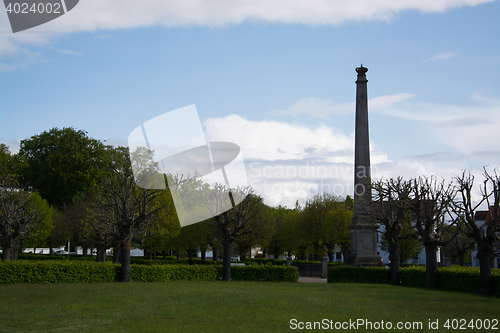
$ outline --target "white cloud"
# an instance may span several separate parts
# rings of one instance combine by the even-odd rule
[[[169,1],[157,0],[121,0],[119,4],[113,0],[87,0],[80,2],[72,11],[52,21],[24,32],[2,35],[0,45],[0,55],[13,52],[18,44],[25,42],[27,37],[32,39],[31,44],[47,44],[49,36],[37,32],[48,31],[63,33],[86,31],[122,29],[158,25],[169,27],[178,27],[199,26],[218,27],[241,23],[245,21],[282,23],[287,24],[324,25],[338,25],[351,21],[387,21],[401,11],[416,10],[426,13],[447,11],[453,8],[483,4],[495,0],[386,0],[382,1],[364,0],[353,0],[349,1],[339,0],[255,0],[251,1],[237,0],[173,0]],[[11,31],[6,12],[0,13],[0,31]]]
[[[354,133],[347,135],[328,126],[311,127],[275,121],[250,121],[235,114],[221,118],[209,118],[204,122],[206,136],[209,141],[225,141],[237,143],[241,148],[246,163],[248,180],[258,193],[262,195],[268,204],[275,205],[280,204],[292,207],[296,200],[303,202],[307,197],[324,191],[344,196],[353,193]],[[483,165],[498,166],[500,161],[500,149],[497,144],[500,140],[500,101],[478,95],[471,96],[477,105],[464,106],[424,103],[416,99],[414,94],[395,94],[395,95],[375,97],[368,108],[378,114],[408,120],[408,126],[416,129],[416,133],[424,133],[436,139],[435,150],[429,150],[427,154],[401,156],[400,160],[391,160],[395,157],[385,150],[374,143],[370,143],[371,151],[372,179],[401,176],[408,179],[420,176],[435,176],[449,180],[462,173],[465,168],[473,167],[478,179],[482,179],[480,171]],[[315,100],[309,104],[311,112],[320,114],[326,105],[332,110],[337,110],[338,106],[326,101]],[[414,137],[399,137],[409,148],[416,142]],[[474,197],[479,197],[478,190]],[[398,151],[392,154],[400,155]],[[320,111],[313,109],[317,106]]]
[[[431,103],[416,101],[402,105],[396,105],[386,108],[381,108],[378,112],[389,116],[413,121],[412,122],[412,127],[421,127],[431,131],[440,142],[445,144],[464,154],[469,154],[484,151],[500,151],[498,144],[500,140],[500,100],[488,98],[476,94],[471,97],[477,104],[468,106]]]
[[[331,105],[332,101],[329,99],[321,99],[313,97],[308,98],[304,98],[300,100],[288,108],[284,110],[276,110],[272,111],[273,114],[277,114],[286,115],[296,116],[302,114],[306,114],[316,118],[327,118],[331,115],[352,113],[354,110],[354,103],[341,104],[335,105]]]
[[[45,63],[48,61],[42,57],[41,53],[37,52],[33,52],[26,48],[20,48],[17,55],[11,55],[4,57],[3,62],[0,62],[0,72],[5,72],[25,68],[29,65],[35,63]]]
[[[213,141],[227,141],[236,143],[242,148],[245,158],[269,160],[300,160],[320,156],[323,160],[331,162],[351,162],[354,145],[353,138],[324,125],[316,128],[309,128],[305,126],[274,121],[251,121],[234,114],[223,118],[208,118],[204,123],[208,140]]]
[[[447,52],[445,53],[441,53],[429,58],[424,60],[423,62],[436,61],[442,61],[447,60],[458,56],[457,55],[455,52]]]
[[[65,54],[78,56],[82,56],[83,54],[77,52],[72,50],[66,49],[64,49],[54,48],[55,51],[62,54]]]
[[[303,98],[288,108],[283,110],[276,110],[271,112],[274,114],[288,115],[295,116],[305,114],[313,117],[326,119],[333,115],[337,115],[354,113],[355,109],[355,103],[337,104],[332,104],[331,99],[321,99],[313,97],[308,98]],[[409,100],[415,97],[417,95],[405,93],[399,93],[399,94],[379,96],[369,100],[369,109],[373,111],[391,107],[396,104]]]
[[[296,200],[303,202],[306,198],[317,193],[326,192],[344,196],[353,193],[354,157],[354,140],[352,135],[346,135],[324,125],[315,128],[275,121],[250,121],[235,114],[220,118],[208,118],[204,123],[206,136],[209,141],[226,141],[236,143],[240,146],[247,170],[247,177],[250,184],[270,205],[282,204],[292,207]],[[423,175],[437,175],[450,178],[454,174],[458,174],[461,170],[457,168],[446,169],[436,166],[432,163],[420,162],[413,160],[391,161],[386,151],[371,149],[372,178],[403,176],[407,179]]]
[[[95,37],[95,38],[103,40],[106,39],[114,38],[114,36],[110,34],[102,34],[104,35],[99,35]]]
[[[8,148],[10,153],[13,154],[17,154],[19,151],[20,147],[20,143],[21,139],[16,139],[6,140],[0,139],[0,143],[4,143]]]

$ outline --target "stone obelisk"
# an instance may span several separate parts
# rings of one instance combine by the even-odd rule
[[[348,263],[352,265],[364,266],[378,265],[380,261],[380,257],[377,252],[377,231],[378,227],[365,212],[369,209],[372,201],[371,186],[370,158],[369,139],[368,106],[367,84],[366,73],[368,69],[362,66],[356,68],[357,75],[356,88],[355,143],[354,195],[354,212],[352,223],[349,227],[351,234],[351,253],[348,258]]]

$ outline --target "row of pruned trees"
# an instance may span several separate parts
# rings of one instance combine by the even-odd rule
[[[438,266],[436,254],[438,247],[447,246],[459,256],[463,256],[472,246],[471,242],[472,238],[477,246],[481,275],[481,293],[486,294],[492,294],[493,288],[491,277],[491,270],[494,257],[498,255],[498,250],[500,226],[499,204],[500,200],[500,177],[495,173],[491,174],[484,168],[484,178],[480,192],[482,197],[478,200],[473,200],[474,178],[468,171],[454,178],[453,182],[439,181],[434,177],[429,178],[421,177],[409,180],[398,179],[381,179],[372,183],[373,201],[370,206],[362,208],[364,214],[368,214],[372,219],[383,227],[383,237],[388,246],[391,263],[391,284],[399,284],[399,267],[402,242],[407,239],[418,239],[425,249],[426,257],[426,287],[436,287],[438,283]],[[489,209],[490,219],[487,227],[480,227],[475,220],[476,212],[485,203]],[[410,216],[412,227],[408,230],[407,225]]]

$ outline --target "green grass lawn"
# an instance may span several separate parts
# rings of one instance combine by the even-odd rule
[[[299,322],[329,321],[346,322],[361,319],[373,322],[391,322],[394,326],[398,322],[422,322],[424,332],[453,332],[457,330],[442,328],[447,319],[466,319],[468,325],[471,319],[500,319],[500,299],[482,297],[477,295],[382,285],[354,284],[319,284],[252,282],[220,282],[174,281],[163,283],[131,283],[16,285],[0,286],[0,332],[209,332],[282,332],[310,330],[290,330],[290,320],[295,318]],[[439,320],[439,330],[428,330],[428,322]],[[482,330],[467,328],[467,332],[500,331],[500,323],[495,330]],[[412,332],[417,330],[399,330],[392,327],[391,332]],[[365,330],[364,326],[357,331],[383,331],[382,329]]]

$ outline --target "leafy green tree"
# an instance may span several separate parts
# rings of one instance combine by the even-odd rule
[[[325,192],[323,195],[317,195],[307,200],[303,211],[302,212],[302,229],[309,245],[314,252],[317,261],[318,260],[325,256],[325,248],[329,249],[333,256],[333,251],[335,247],[336,236],[335,223],[337,218],[342,218],[339,214],[341,209],[345,207],[343,198]],[[336,217],[332,212],[327,219],[328,212],[339,210]]]
[[[38,221],[31,231],[27,234],[25,238],[20,240],[20,246],[17,250],[17,253],[14,252],[14,257],[17,258],[18,252],[20,249],[28,247],[33,247],[33,248],[45,246],[47,244],[47,240],[51,233],[54,227],[53,220],[53,208],[48,205],[47,201],[42,198],[38,193],[34,192],[35,193],[31,193],[30,198],[33,204],[35,209],[40,212],[40,216]]]
[[[165,253],[171,249],[173,240],[182,231],[176,214],[170,193],[168,190],[162,191],[158,199],[166,208],[160,211],[151,219],[141,246],[149,253],[151,259],[156,252],[161,252]]]
[[[50,247],[50,255],[53,255],[53,247],[63,245],[70,241],[73,236],[73,230],[69,220],[64,214],[64,210],[54,208],[52,216],[53,224],[53,228],[50,233],[45,243]],[[84,256],[86,256],[86,251],[84,251]]]
[[[52,206],[61,207],[65,204],[70,204],[77,197],[82,195],[93,182],[97,182],[104,177],[105,164],[109,162],[104,145],[100,141],[90,138],[85,131],[72,128],[53,128],[29,139],[21,141],[19,155],[24,156],[28,159],[28,164],[23,170],[23,181],[37,190]]]
[[[330,262],[332,262],[334,258],[334,252],[338,244],[340,246],[344,257],[345,262],[347,259],[351,241],[349,225],[351,224],[353,216],[353,203],[351,198],[347,196],[343,203],[339,203],[326,213],[325,222],[322,227],[323,242],[327,248],[327,252]]]
[[[302,212],[300,206],[296,205],[295,209],[286,211],[283,217],[283,221],[281,222],[279,231],[278,236],[280,243],[287,252],[289,257],[294,254],[300,257],[305,256],[305,250],[307,247],[307,242],[302,233],[301,229],[303,225],[301,220],[302,216],[301,214]]]
[[[247,228],[254,230],[252,233],[244,233],[235,239],[234,244],[238,249],[240,257],[240,261],[245,261],[247,255],[251,250],[252,248],[257,246],[261,248],[265,248],[268,247],[271,240],[276,231],[275,230],[276,225],[274,225],[270,207],[269,207],[262,202],[257,203],[255,208],[256,212],[254,218],[249,221]],[[274,258],[277,258],[276,253]]]
[[[11,173],[11,157],[12,159],[10,152],[8,148],[4,143],[0,143],[0,173],[5,175]]]
[[[285,226],[284,222],[286,216],[291,210],[280,205],[276,207],[269,207],[272,220],[271,221],[274,231],[271,238],[268,246],[269,252],[273,254],[276,259],[287,250],[284,245],[280,236],[282,232],[285,232],[284,228]]]

